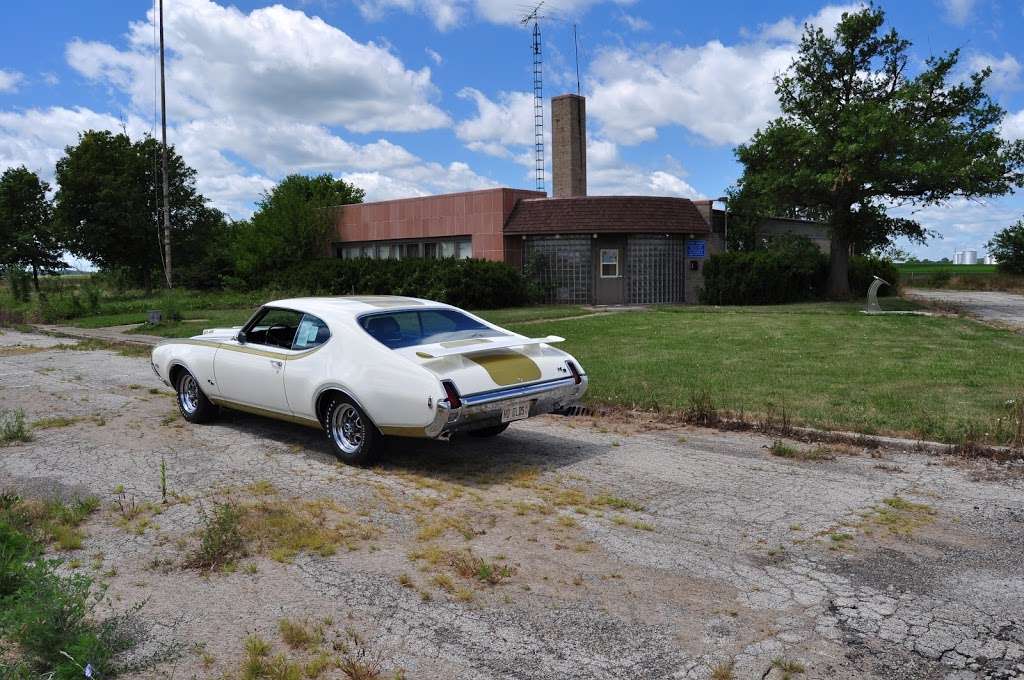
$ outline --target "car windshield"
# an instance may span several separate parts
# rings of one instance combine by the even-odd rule
[[[456,310],[442,309],[380,313],[360,317],[359,323],[367,333],[386,346],[392,349],[442,342],[475,338],[503,336],[507,334],[493,329]]]

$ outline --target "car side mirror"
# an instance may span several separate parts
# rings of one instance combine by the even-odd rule
[[[246,333],[243,331],[239,331],[236,337],[237,341],[241,344],[245,344],[246,342]]]

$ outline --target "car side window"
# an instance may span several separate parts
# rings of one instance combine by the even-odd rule
[[[286,349],[291,349],[303,314],[297,311],[272,308],[268,308],[258,315],[246,331],[246,342],[271,346]]]
[[[308,314],[304,314],[300,322],[293,342],[292,349],[299,350],[309,349],[320,345],[324,343],[329,339],[331,335],[326,323],[317,317]]]

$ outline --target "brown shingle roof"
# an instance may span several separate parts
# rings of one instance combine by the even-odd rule
[[[588,232],[600,233],[617,232],[640,233],[707,233],[710,227],[690,200],[683,198],[639,196],[587,196],[585,197],[529,199],[519,200],[504,226],[504,234],[526,234]]]

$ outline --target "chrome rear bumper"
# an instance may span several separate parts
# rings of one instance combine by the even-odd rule
[[[505,388],[461,397],[462,405],[452,409],[447,399],[439,403],[435,419],[425,430],[425,434],[430,438],[443,437],[459,432],[493,426],[501,424],[503,408],[525,402],[529,403],[529,417],[549,413],[569,413],[588,388],[587,375],[581,375],[579,384],[574,376],[528,385]]]

